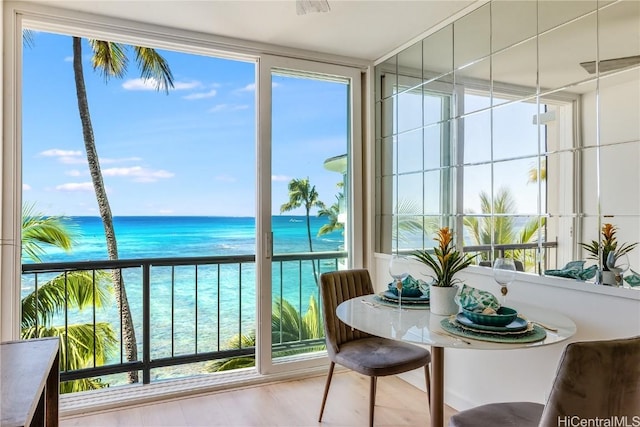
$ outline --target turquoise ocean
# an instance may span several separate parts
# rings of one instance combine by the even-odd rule
[[[159,357],[215,350],[239,332],[247,334],[255,330],[255,263],[248,263],[239,268],[237,264],[217,266],[191,266],[175,267],[153,267],[151,281],[151,357]],[[132,259],[248,255],[255,255],[255,217],[192,217],[147,216],[143,217],[113,217],[120,259]],[[75,243],[71,252],[48,248],[41,262],[63,262],[108,260],[102,223],[100,217],[67,217],[67,221],[75,236]],[[273,264],[273,300],[286,299],[303,314],[308,310],[309,298],[319,296],[310,261],[295,262]],[[305,216],[273,216],[272,229],[274,236],[274,254],[304,253],[309,251]],[[142,317],[142,275],[140,269],[122,271],[139,344],[141,343]],[[343,251],[344,239],[341,230],[317,237],[318,229],[328,221],[324,218],[310,217],[313,252]],[[114,303],[107,307],[96,310],[95,321],[111,323],[119,336],[119,315]],[[94,316],[92,309],[68,313],[69,323],[93,323]],[[34,290],[33,276],[24,275],[22,282],[22,296]],[[336,262],[322,262],[321,271],[333,269]],[[65,324],[61,315],[54,318],[54,323]],[[38,281],[42,284],[48,277],[42,274]],[[112,359],[120,359],[120,351]],[[194,286],[197,274],[198,287]]]

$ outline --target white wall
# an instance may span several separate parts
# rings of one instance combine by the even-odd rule
[[[553,380],[561,353],[568,342],[574,341],[608,339],[640,335],[640,290],[602,286],[566,279],[542,277],[531,274],[519,273],[517,279],[509,288],[508,298],[517,301],[522,301],[560,312],[571,318],[577,324],[577,333],[572,339],[555,345],[525,349],[498,351],[451,349],[445,349],[445,403],[460,411],[484,403],[504,401],[530,401],[543,403]],[[472,266],[458,274],[469,285],[498,294],[500,289],[493,279],[492,269]],[[383,290],[390,281],[388,273],[388,256],[377,254],[375,265],[371,272],[377,290]],[[409,270],[413,276],[420,279],[427,268],[418,263],[411,263]],[[423,379],[418,372],[404,378],[419,387]]]

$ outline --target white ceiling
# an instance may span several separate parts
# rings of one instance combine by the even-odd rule
[[[295,0],[22,0],[68,9],[163,26],[189,30],[245,40],[367,60],[376,60],[421,34],[430,28],[473,3],[476,0],[329,0],[331,10],[326,13],[313,13],[297,16]]]

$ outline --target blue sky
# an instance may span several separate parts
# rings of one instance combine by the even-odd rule
[[[188,215],[255,216],[255,113],[255,63],[158,50],[168,61],[174,76],[175,88],[168,95],[156,91],[139,78],[139,73],[132,55],[128,73],[123,79],[113,79],[107,82],[91,68],[89,47],[85,40],[83,44],[83,62],[89,105],[99,157],[113,215]],[[33,47],[25,47],[23,57],[23,200],[35,204],[40,212],[55,215],[99,215],[87,167],[72,70],[72,38],[35,31]],[[280,205],[288,200],[287,184],[293,178],[309,177],[324,202],[334,203],[340,174],[323,169],[324,159],[346,153],[346,85],[307,79],[275,76],[273,83],[274,101],[272,190],[273,194],[272,212],[278,214]]]

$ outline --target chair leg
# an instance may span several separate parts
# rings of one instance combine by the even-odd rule
[[[425,375],[426,387],[427,395],[429,406],[429,412],[431,412],[431,389],[430,368],[430,364],[426,364],[428,365],[425,365]]]
[[[326,402],[327,397],[331,382],[334,369],[335,365],[335,362],[331,362],[330,365],[326,381],[324,393],[319,416],[318,421],[319,422],[321,422]]]
[[[370,427],[373,427],[374,423],[373,424],[374,416],[374,410],[376,393],[377,377],[373,376],[371,377],[370,398],[369,419],[369,423]]]

